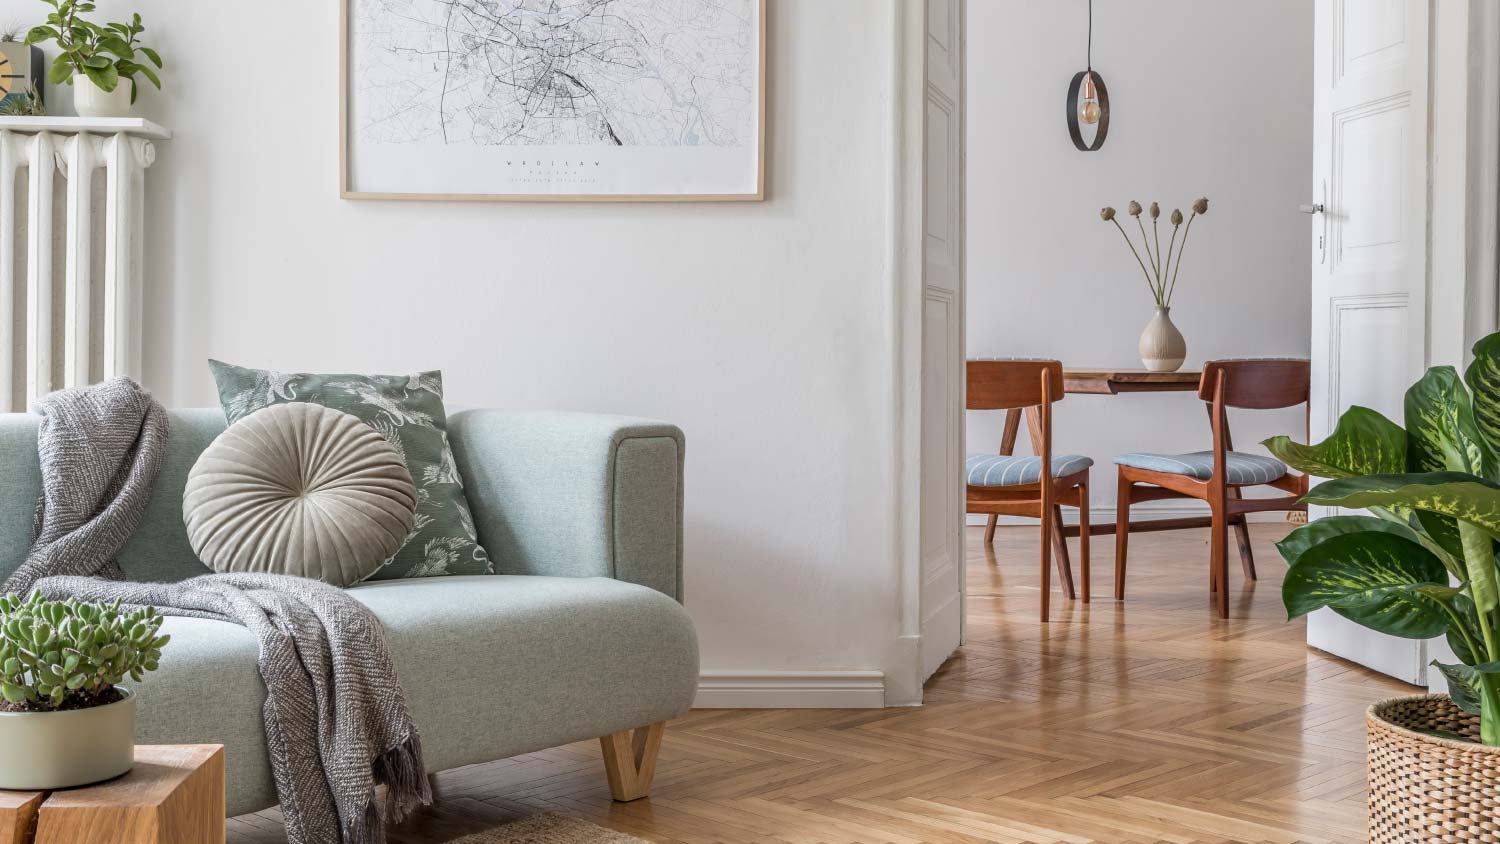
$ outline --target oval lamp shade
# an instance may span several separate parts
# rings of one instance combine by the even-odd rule
[[[1081,151],[1096,151],[1102,147],[1108,132],[1110,117],[1110,109],[1107,89],[1102,76],[1091,70],[1084,70],[1074,75],[1070,84],[1067,95],[1067,123],[1070,136],[1075,147]],[[1100,113],[1095,134],[1092,143],[1085,142],[1079,122],[1079,105],[1085,85],[1091,81],[1095,89]]]

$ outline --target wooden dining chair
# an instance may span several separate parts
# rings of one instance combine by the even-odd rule
[[[1248,581],[1256,578],[1245,517],[1248,512],[1307,510],[1299,500],[1307,492],[1309,479],[1304,475],[1291,475],[1287,466],[1273,457],[1233,451],[1227,413],[1228,408],[1275,409],[1309,404],[1310,364],[1305,360],[1251,359],[1208,362],[1203,369],[1198,396],[1207,403],[1212,433],[1213,450],[1182,454],[1130,453],[1115,458],[1118,471],[1115,598],[1123,601],[1131,504],[1152,500],[1190,498],[1207,502],[1211,510],[1210,589],[1215,595],[1219,617],[1228,617],[1228,531],[1232,527],[1236,530],[1243,571]],[[1291,494],[1267,498],[1241,498],[1242,488],[1265,485]]]
[[[1035,456],[971,454],[966,458],[966,512],[975,514],[1012,515],[1041,519],[1041,584],[1040,617],[1043,622],[1049,621],[1053,530],[1060,536],[1060,504],[1080,508],[1080,568],[1083,602],[1090,601],[1088,510],[1090,457],[1070,454],[1053,455],[1051,434],[1052,404],[1064,398],[1062,365],[1055,360],[972,360],[967,363],[967,410],[1026,410]],[[1071,572],[1063,555],[1055,555],[1059,575],[1065,585],[1071,585]],[[1014,443],[1014,431],[1007,431],[1008,446]]]

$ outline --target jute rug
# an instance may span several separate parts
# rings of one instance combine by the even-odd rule
[[[643,839],[597,826],[589,822],[549,812],[519,821],[514,822],[452,840],[448,844],[650,844]]]

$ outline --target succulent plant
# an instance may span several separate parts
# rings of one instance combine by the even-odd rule
[[[162,617],[153,607],[124,611],[119,604],[91,604],[74,600],[50,601],[35,592],[28,598],[0,594],[0,693],[9,703],[43,709],[59,709],[69,703],[89,705],[127,677],[137,681],[158,667],[162,647],[168,643],[170,636],[158,635]]]

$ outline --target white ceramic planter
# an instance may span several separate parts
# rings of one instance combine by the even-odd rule
[[[77,74],[73,77],[72,84],[75,110],[80,117],[104,118],[129,116],[131,105],[131,94],[132,86],[129,80],[122,79],[113,92],[106,92],[85,75]]]
[[[125,699],[104,706],[56,712],[0,712],[0,790],[42,790],[72,787],[106,780],[127,772],[133,765],[136,699],[132,692],[124,689]]]
[[[1186,345],[1184,337],[1170,320],[1170,308],[1157,306],[1155,314],[1142,333],[1138,346],[1138,351],[1145,369],[1154,372],[1173,372],[1181,367],[1186,358]]]

